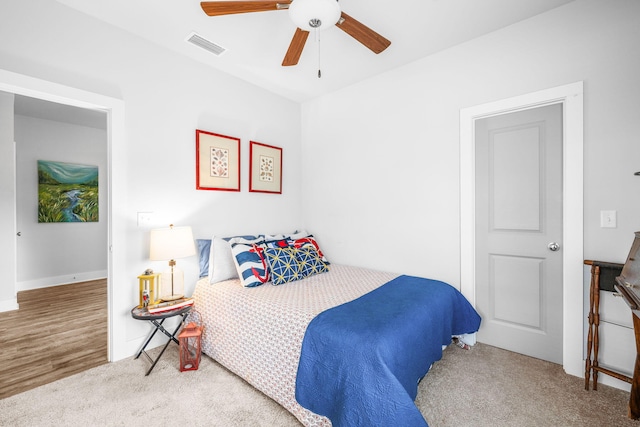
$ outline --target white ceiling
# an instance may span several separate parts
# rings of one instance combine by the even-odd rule
[[[391,41],[392,45],[378,56],[335,26],[320,33],[321,43],[320,55],[314,36],[310,35],[297,67],[282,67],[281,64],[295,30],[286,10],[209,17],[202,11],[199,0],[56,0],[66,5],[218,69],[296,101],[304,101],[341,88],[531,17],[574,0],[408,0],[391,3],[383,0],[340,0],[340,6],[343,11]],[[193,31],[228,50],[218,57],[184,41]],[[317,77],[319,56],[321,61],[322,79]]]
[[[30,117],[61,122],[107,130],[107,115],[105,111],[95,110],[76,107],[52,102],[21,95],[15,95],[14,108],[14,114]]]

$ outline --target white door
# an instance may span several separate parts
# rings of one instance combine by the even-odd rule
[[[476,306],[483,319],[477,338],[480,342],[557,363],[563,363],[562,316],[563,299],[562,278],[562,104],[555,104],[476,120],[475,131],[476,151]]]

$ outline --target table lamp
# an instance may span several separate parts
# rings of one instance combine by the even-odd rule
[[[184,297],[184,275],[183,271],[176,267],[176,259],[196,255],[195,246],[191,227],[186,226],[180,227],[174,227],[172,223],[168,228],[152,229],[150,233],[150,259],[155,261],[169,260],[169,268],[166,272],[162,273],[160,298],[164,301],[171,301]]]

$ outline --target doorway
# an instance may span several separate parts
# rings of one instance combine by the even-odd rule
[[[476,147],[475,134],[476,120],[553,104],[562,104],[563,111],[562,176],[562,240],[563,248],[561,253],[563,267],[562,278],[562,364],[566,373],[581,377],[583,373],[582,335],[583,327],[582,285],[583,281],[583,135],[583,86],[581,82],[571,84],[502,100],[473,107],[462,109],[460,115],[460,166],[461,222],[460,226],[461,246],[461,292],[477,307],[476,264]]]
[[[16,292],[24,291],[106,278],[108,218],[107,199],[108,192],[107,153],[107,119],[105,111],[92,109],[80,108],[21,95],[14,95],[14,136],[16,155],[15,171],[16,177]],[[91,211],[91,217],[73,223],[68,219],[71,208],[56,210],[61,204],[57,201],[39,205],[43,197],[59,193],[53,189],[40,193],[40,163],[50,164],[61,173],[60,180],[68,186],[78,175],[64,167],[97,170],[97,182],[86,198],[81,192],[75,200],[78,206],[74,212]]]
[[[128,357],[132,352],[126,340],[126,322],[121,318],[114,318],[114,312],[124,312],[128,304],[127,296],[114,292],[114,283],[126,283],[127,279],[125,251],[114,252],[113,247],[126,248],[126,216],[124,212],[126,205],[126,183],[123,177],[113,177],[113,160],[126,145],[125,138],[124,102],[118,99],[78,89],[0,69],[0,91],[41,99],[82,108],[101,109],[107,113],[107,143],[108,195],[107,199],[108,221],[108,255],[107,276],[108,336],[108,361],[114,361]],[[6,246],[15,252],[15,231],[15,219],[3,224],[10,232],[11,239]],[[15,263],[2,271],[13,276],[13,280],[2,281],[2,286],[14,288],[11,292],[15,295]]]
[[[484,320],[477,336],[478,341],[512,351],[556,363],[562,364],[562,259],[561,255],[562,217],[562,103],[507,113],[476,120],[475,125],[476,165],[476,279],[476,308]]]

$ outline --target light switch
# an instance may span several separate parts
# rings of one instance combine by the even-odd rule
[[[613,210],[608,210],[610,211],[601,211],[600,215],[601,223],[601,228],[616,228],[617,226],[617,211]]]
[[[137,226],[140,227],[150,227],[151,225],[153,214],[152,212],[138,212],[137,215]]]

